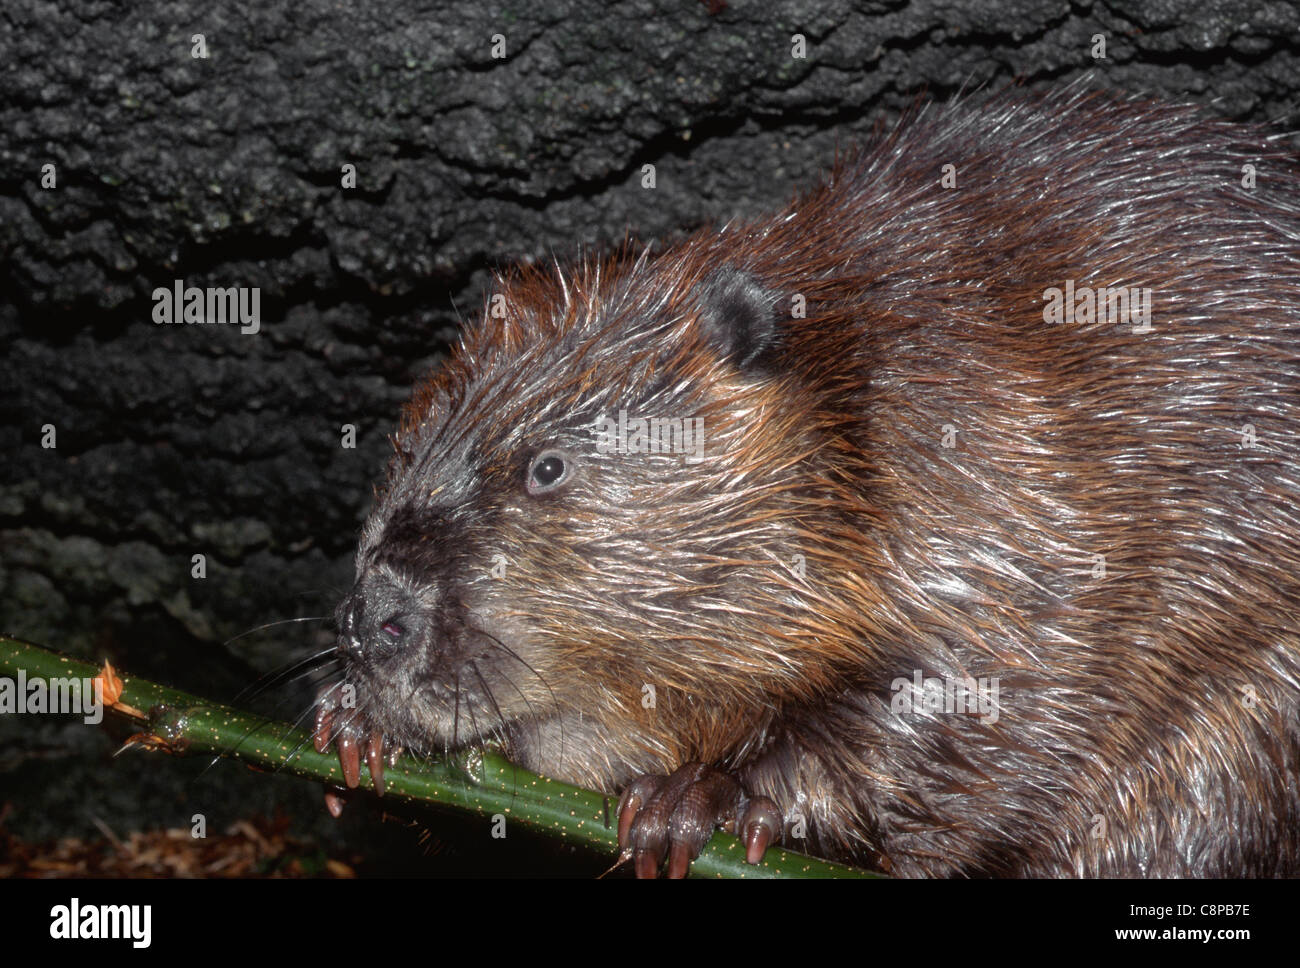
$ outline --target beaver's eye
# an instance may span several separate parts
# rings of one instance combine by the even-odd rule
[[[570,471],[570,463],[563,454],[555,451],[547,451],[537,456],[532,463],[527,480],[527,490],[534,495],[554,490],[568,478]]]

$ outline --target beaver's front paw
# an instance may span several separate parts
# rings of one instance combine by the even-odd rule
[[[776,803],[765,797],[749,797],[734,778],[703,763],[691,762],[678,769],[671,776],[645,775],[634,781],[621,796],[618,812],[618,829],[622,860],[632,859],[638,878],[655,878],[667,853],[669,878],[682,878],[717,826],[742,838],[746,846],[746,862],[757,865],[769,845],[780,840],[784,820]]]
[[[331,686],[321,692],[317,699],[312,743],[318,752],[326,753],[332,745],[337,750],[344,783],[348,790],[356,789],[360,784],[360,765],[363,753],[368,767],[375,792],[382,797],[384,793],[384,775],[385,741],[382,733],[376,729],[366,733],[362,728],[355,710],[343,708],[339,703],[337,686]],[[343,788],[327,783],[325,793],[325,803],[332,816],[339,818],[345,802]],[[389,748],[386,754],[393,760],[400,752],[400,748]]]

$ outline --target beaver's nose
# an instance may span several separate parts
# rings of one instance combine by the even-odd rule
[[[419,605],[413,594],[400,583],[381,573],[364,575],[340,607],[338,615],[338,647],[343,653],[356,660],[381,659],[397,653],[417,636],[419,623]]]

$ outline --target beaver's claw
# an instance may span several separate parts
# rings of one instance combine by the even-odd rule
[[[749,797],[734,778],[703,763],[689,762],[669,776],[645,775],[634,781],[621,796],[618,811],[618,829],[622,860],[632,860],[638,878],[655,878],[667,854],[669,878],[682,878],[717,826],[741,837],[746,846],[746,862],[757,865],[769,845],[780,840],[784,820],[776,803],[765,797]]]
[[[356,789],[361,783],[360,766],[363,754],[376,794],[382,797],[384,793],[384,759],[386,754],[394,760],[401,749],[385,748],[385,741],[381,732],[375,730],[366,735],[361,732],[354,713],[345,714],[338,705],[335,689],[324,690],[317,700],[313,740],[313,745],[318,752],[326,753],[332,745],[337,750],[344,783],[347,789]],[[336,785],[326,785],[325,801],[327,808],[335,818],[340,817],[344,804],[344,790]]]

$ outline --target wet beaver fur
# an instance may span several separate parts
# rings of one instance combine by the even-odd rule
[[[357,690],[354,708],[328,690],[318,713],[317,745],[337,744],[349,784],[396,746],[431,752],[494,739],[529,769],[624,796],[621,831],[639,874],[682,873],[717,822],[742,831],[756,857],[770,840],[903,875],[1269,875],[1300,872],[1300,176],[1285,143],[1194,109],[1071,89],[1045,98],[1019,93],[923,110],[773,217],[702,232],[658,253],[624,251],[565,271],[518,270],[500,278],[483,318],[408,404],[387,480],[359,540],[356,586],[338,611],[342,680]],[[686,421],[662,451],[637,434],[637,417]],[[996,703],[963,705],[963,685]]]

